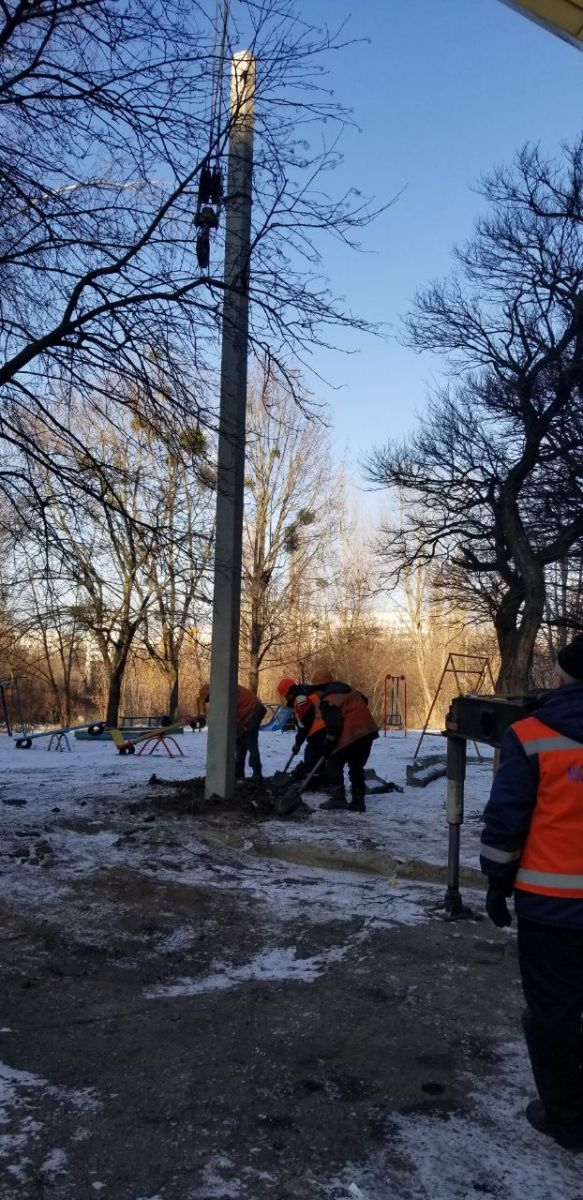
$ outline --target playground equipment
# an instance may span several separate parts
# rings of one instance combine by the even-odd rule
[[[492,694],[495,690],[495,685],[488,657],[470,654],[449,652],[447,659],[438,684],[422,731],[412,758],[416,759],[423,740],[427,732],[428,725],[444,683],[447,674],[453,674],[456,683],[458,695],[469,691],[474,695],[479,694],[485,681],[490,683]],[[476,681],[470,681],[470,686],[464,689],[460,681],[460,676],[477,676]],[[474,744],[478,758],[482,759],[476,740]],[[469,666],[465,663],[475,664]]]
[[[152,716],[125,716],[120,718],[117,727],[123,734],[137,736],[162,726],[164,718],[160,715]],[[111,726],[107,725],[105,721],[97,721],[81,727],[74,737],[79,740],[96,740],[107,741],[111,740]],[[191,719],[185,717],[185,721]]]
[[[293,711],[283,704],[275,707],[266,704],[267,710],[272,709],[272,714],[269,720],[260,726],[260,731],[264,731],[273,732],[273,731],[284,732],[292,727],[294,723]]]
[[[185,757],[184,752],[175,739],[174,734],[183,732],[184,720],[171,725],[161,726],[148,730],[130,738],[124,738],[122,731],[117,729],[110,729],[110,735],[116,746],[120,755],[133,755],[136,751],[136,745],[142,744],[137,754],[141,755],[146,752],[151,755],[159,749],[163,749],[170,758],[175,757],[174,750],[177,756]],[[148,743],[153,743],[148,751]]]
[[[99,727],[100,732],[105,730],[105,723],[86,723],[79,725],[72,725],[53,730],[48,730],[37,733],[25,734],[16,740],[15,745],[17,749],[31,749],[33,741],[43,738],[48,738],[49,740],[47,748],[49,751],[53,749],[59,751],[70,750],[70,745],[67,735],[71,732],[78,730],[86,730]]]
[[[7,690],[11,690],[13,695],[18,713],[19,721],[22,735],[25,735],[26,729],[17,677],[11,675],[0,678],[0,696],[8,737],[13,737],[12,727],[9,715],[6,696]]]
[[[407,735],[407,692],[405,675],[395,675],[386,673],[384,683],[384,716],[383,720],[384,736],[387,737],[387,730],[402,730],[405,736]]]

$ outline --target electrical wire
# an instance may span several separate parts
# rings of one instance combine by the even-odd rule
[[[225,59],[230,11],[229,6],[230,0],[217,0],[215,14],[215,39],[213,51],[214,64],[213,69],[213,87],[211,97],[209,139],[209,161],[215,145],[215,163],[219,162],[219,151],[218,146],[223,116]]]

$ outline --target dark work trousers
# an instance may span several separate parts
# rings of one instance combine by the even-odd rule
[[[344,792],[344,766],[348,764],[348,771],[351,784],[353,799],[364,799],[365,791],[365,783],[364,768],[369,757],[376,735],[372,734],[361,738],[335,753],[330,754],[327,764],[330,783],[333,789]]]
[[[302,781],[309,774],[322,758],[325,758],[325,729],[317,731],[313,736],[308,737],[304,743],[304,751],[303,760],[299,762],[292,772],[292,778]],[[321,768],[314,777],[314,782],[328,782],[328,775],[325,761],[323,761]]]
[[[527,1008],[523,1016],[524,1030],[535,1083],[544,1108],[549,1127],[569,1140],[581,1142],[583,1138],[583,1079],[582,1070],[583,1052],[582,1029],[583,999],[583,929],[545,925],[518,918],[518,940],[519,962]]]
[[[246,727],[239,726],[237,730],[235,772],[236,779],[243,779],[245,774],[245,762],[247,754],[249,754],[249,764],[251,768],[253,779],[258,780],[262,779],[262,767],[258,742],[260,725],[266,713],[266,708],[262,704],[246,723]]]
[[[306,774],[310,772],[325,755],[325,740],[326,732],[323,728],[307,739],[304,754],[304,765]],[[317,774],[327,775],[325,762],[323,762],[321,769]]]

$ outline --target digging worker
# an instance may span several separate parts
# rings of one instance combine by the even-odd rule
[[[514,723],[503,738],[500,763],[486,808],[480,862],[489,881],[486,908],[494,924],[503,927],[512,923],[506,900],[514,893],[517,919],[519,963],[526,1006],[522,1022],[539,1099],[528,1103],[525,1116],[536,1130],[553,1138],[559,1145],[576,1153],[583,1149],[583,639],[581,634],[559,652],[553,680],[555,687],[543,697],[536,713]]]
[[[278,692],[285,704],[293,710],[297,731],[292,749],[294,754],[298,754],[302,746],[305,745],[303,761],[298,764],[291,773],[291,778],[301,782],[326,755],[327,751],[325,722],[316,710],[322,692],[328,684],[332,682],[332,675],[327,671],[315,672],[312,684],[298,684],[291,678],[287,677],[281,680],[277,687]],[[314,786],[328,785],[328,773],[323,762],[321,769],[314,776]]]
[[[319,806],[323,811],[346,809],[353,812],[365,812],[365,785],[364,768],[370,754],[373,740],[378,737],[378,731],[365,697],[347,684],[336,680],[310,692],[307,697],[313,709],[313,716],[302,702],[301,693],[292,699],[295,713],[297,701],[304,729],[309,721],[310,736],[322,737],[321,745],[327,761],[328,776],[331,787],[331,797]],[[347,806],[344,781],[344,765],[348,765],[352,793],[351,802]],[[287,693],[291,698],[293,688],[304,688],[289,680],[283,680],[279,686],[280,693],[284,695],[283,684],[292,684]]]
[[[263,782],[262,767],[259,749],[259,729],[267,710],[260,699],[248,688],[238,685],[237,690],[236,717],[236,747],[235,774],[236,780],[241,781],[245,779],[245,762],[248,753],[253,782],[259,784]],[[205,683],[199,694],[199,702],[202,707],[210,703],[210,687]]]

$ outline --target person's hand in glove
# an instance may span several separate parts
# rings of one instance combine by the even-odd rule
[[[499,928],[503,928],[511,925],[512,917],[507,904],[507,900],[512,893],[512,888],[496,886],[491,883],[488,889],[486,897],[486,910],[492,922]]]
[[[293,744],[292,749],[292,753],[294,756],[298,754],[304,741],[296,737]]]

